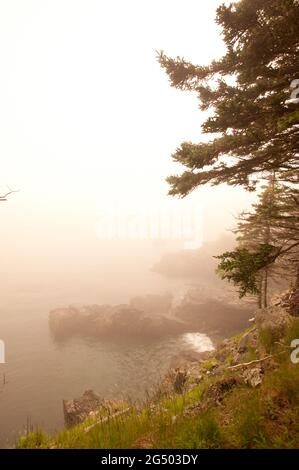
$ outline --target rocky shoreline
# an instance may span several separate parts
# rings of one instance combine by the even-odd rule
[[[291,340],[299,335],[298,313],[297,292],[293,290],[282,295],[269,307],[255,311],[254,316],[246,329],[220,343],[215,350],[197,355],[187,355],[173,366],[152,393],[142,402],[102,399],[89,389],[81,397],[63,402],[66,428],[56,435],[51,436],[42,431],[32,432],[20,438],[17,448],[91,448],[168,448],[169,443],[176,448],[193,448],[199,427],[204,425],[204,439],[209,439],[209,448],[219,448],[219,437],[224,448],[236,448],[261,447],[277,448],[277,444],[289,447],[290,441],[295,448],[299,444],[298,423],[298,364],[291,360]],[[196,448],[206,448],[206,442],[200,437]],[[211,427],[217,430],[217,434],[210,434]]]
[[[220,378],[216,386],[212,386],[209,392],[210,396],[209,401],[214,400],[216,405],[220,404],[224,396],[234,387],[240,383],[244,383],[253,388],[257,387],[262,383],[266,370],[273,368],[273,359],[271,355],[265,355],[260,359],[247,362],[245,360],[250,350],[258,355],[262,354],[259,336],[261,331],[266,330],[279,341],[292,321],[294,311],[289,309],[293,306],[294,293],[285,293],[274,301],[274,305],[270,307],[256,311],[246,330],[234,337],[221,341],[213,351],[207,351],[199,353],[193,352],[181,354],[174,358],[171,368],[157,388],[150,399],[152,409],[162,396],[171,396],[175,394],[182,394],[191,390],[209,377]],[[102,421],[105,416],[110,419],[130,410],[127,404],[121,400],[110,401],[105,399],[101,400],[92,390],[88,390],[79,398],[63,401],[63,407],[66,427],[84,422],[89,417],[96,417]],[[229,370],[235,371],[234,377],[226,378],[224,373]]]

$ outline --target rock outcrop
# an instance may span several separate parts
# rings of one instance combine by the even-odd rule
[[[253,311],[255,310],[255,305],[251,302],[241,301],[236,294],[222,289],[215,290],[206,289],[200,285],[188,290],[180,301],[173,310],[174,315],[178,318],[193,325],[198,331],[202,331],[208,333],[212,333],[217,336],[224,337],[230,336],[246,328]]]
[[[99,409],[101,402],[100,398],[91,390],[86,390],[81,398],[77,398],[70,400],[63,400],[63,408],[65,423],[67,427],[73,426],[82,422],[89,416],[94,413],[96,413]]]
[[[80,307],[59,308],[51,311],[49,315],[49,323],[52,334],[57,339],[63,339],[77,335],[88,337],[126,337],[151,338],[167,336],[173,336],[189,332],[203,332],[212,336],[224,337],[239,331],[248,325],[248,320],[252,314],[252,304],[248,304],[226,296],[211,298],[207,292],[203,292],[200,288],[194,288],[183,295],[179,301],[175,301],[170,294],[160,295],[151,295],[133,298],[129,304],[113,305],[95,305]]]
[[[92,425],[85,429],[87,430],[92,427],[98,422],[103,422],[127,411],[129,406],[123,400],[110,400],[102,399],[92,390],[86,390],[81,397],[69,400],[63,400],[63,406],[64,418],[66,427],[70,427],[84,422],[89,417],[96,418]]]
[[[295,316],[299,316],[299,288],[293,288],[288,290],[281,295],[277,296],[274,298],[273,303],[275,306],[279,306],[287,311],[290,315]]]
[[[74,307],[56,309],[50,312],[49,317],[49,324],[51,332],[56,339],[65,339],[73,336],[94,337],[98,338],[109,337],[134,337],[142,338],[151,337],[161,337],[169,335],[175,335],[190,331],[188,325],[181,320],[167,315],[150,315],[127,305],[112,306],[106,305],[99,306],[95,305],[82,308],[72,308]]]

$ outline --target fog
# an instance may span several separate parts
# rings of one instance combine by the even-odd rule
[[[125,286],[131,284],[129,296],[135,281],[137,290],[143,290],[142,273],[157,261],[162,253],[174,249],[175,243],[103,241],[96,232],[100,214],[119,202],[136,211],[157,210],[164,204],[170,204],[174,211],[192,207],[201,211],[201,239],[215,239],[234,225],[234,216],[249,205],[252,197],[241,189],[224,187],[199,189],[186,200],[169,199],[165,177],[180,170],[171,160],[170,155],[183,140],[201,140],[200,124],[204,117],[199,111],[196,96],[172,89],[157,62],[155,49],[164,49],[169,55],[181,55],[197,63],[206,63],[222,54],[223,46],[217,27],[213,22],[218,1],[200,2],[193,0],[182,3],[177,1],[147,2],[45,0],[41,1],[3,0],[0,5],[0,56],[2,67],[0,82],[0,121],[2,132],[0,142],[1,166],[1,192],[6,193],[6,185],[21,190],[0,205],[1,235],[0,251],[2,271],[1,289],[5,292],[27,290],[44,292],[64,288],[66,293],[65,303],[81,297],[86,302],[108,291],[116,296],[121,289],[125,298]]]
[[[169,55],[180,55],[196,63],[206,63],[224,53],[218,28],[213,21],[219,0],[200,1],[154,0],[149,1],[90,0],[0,0],[0,129],[0,196],[10,188],[17,191],[0,204],[0,225],[1,229],[0,338],[5,341],[6,361],[0,370],[7,376],[0,403],[1,418],[0,445],[10,445],[30,415],[33,425],[43,424],[50,431],[63,425],[61,399],[82,394],[88,388],[93,388],[108,397],[126,393],[141,394],[166,372],[174,355],[201,342],[200,351],[212,342],[196,323],[180,332],[181,336],[149,343],[136,339],[128,343],[72,340],[66,348],[56,344],[49,332],[48,315],[52,309],[83,305],[128,303],[132,297],[171,292],[176,296],[186,281],[165,276],[152,270],[165,255],[198,248],[206,242],[218,240],[234,226],[236,214],[250,206],[253,196],[240,189],[230,187],[202,188],[183,200],[169,197],[165,178],[182,170],[171,159],[171,155],[183,140],[197,142],[210,137],[201,135],[201,124],[206,117],[198,109],[196,95],[173,90],[156,60],[156,50],[162,49]],[[162,227],[166,219],[170,221],[168,228]],[[177,323],[173,320],[173,331],[177,331]]]

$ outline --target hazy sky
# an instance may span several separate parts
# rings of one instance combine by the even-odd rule
[[[49,247],[77,247],[96,237],[97,212],[119,201],[129,204],[160,206],[168,199],[165,177],[178,170],[169,157],[183,140],[201,141],[200,126],[202,119],[195,96],[172,89],[155,58],[155,50],[162,49],[169,55],[179,55],[198,63],[207,63],[224,52],[219,30],[214,22],[215,10],[220,1],[179,0],[116,0],[0,0],[0,133],[1,176],[0,184],[4,192],[6,184],[21,191],[0,207],[2,239],[0,255],[8,265],[26,251],[30,257],[36,248],[40,254]],[[248,194],[238,189],[224,187],[197,191],[187,201],[175,200],[170,204],[197,204],[197,200],[205,205],[204,229],[205,237],[217,237],[218,231],[231,227],[233,223],[232,215],[241,211],[250,199]]]

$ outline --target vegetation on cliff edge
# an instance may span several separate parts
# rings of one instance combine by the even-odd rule
[[[130,411],[114,417],[103,417],[102,424],[98,418],[91,417],[81,424],[64,430],[55,436],[51,436],[40,430],[22,436],[17,444],[17,448],[299,448],[299,365],[290,361],[290,343],[293,338],[299,338],[299,319],[293,318],[281,336],[277,329],[267,326],[254,326],[236,337],[226,341],[206,360],[188,367],[182,394],[171,392],[161,386],[154,397],[142,406],[129,404]],[[247,379],[257,366],[262,378],[260,384],[255,385]],[[251,365],[239,366],[253,361]]]

